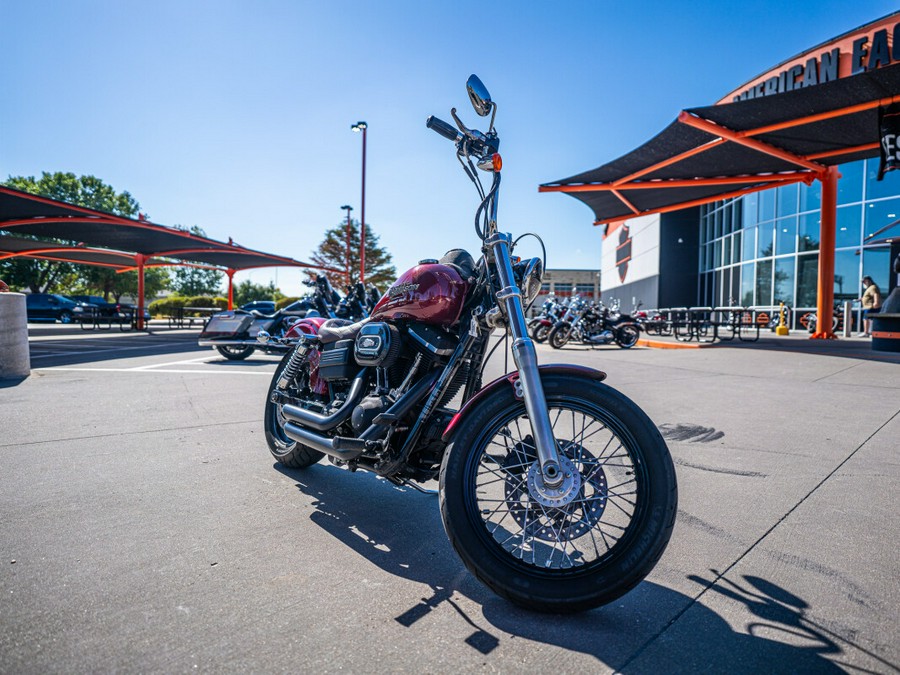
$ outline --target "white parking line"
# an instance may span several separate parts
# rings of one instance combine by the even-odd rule
[[[209,360],[220,358],[218,355],[212,354],[209,355],[192,359],[156,364],[152,364],[144,366],[135,367],[133,370],[150,370],[167,366],[187,364],[211,361]]]
[[[231,368],[226,370],[199,370],[157,369],[148,370],[141,367],[133,368],[89,368],[67,367],[47,367],[45,368],[35,368],[34,371],[69,371],[92,372],[113,372],[136,373],[165,373],[188,374],[239,374],[272,376],[272,371],[244,370],[239,370]]]

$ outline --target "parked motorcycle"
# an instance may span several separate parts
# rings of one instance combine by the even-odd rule
[[[287,353],[291,347],[275,339],[264,344],[256,340],[258,335],[263,334],[280,338],[285,336],[290,328],[297,324],[297,332],[313,333],[326,318],[337,316],[335,306],[340,300],[325,276],[320,274],[316,279],[303,282],[312,288],[312,294],[268,315],[258,311],[231,310],[215,314],[206,323],[199,337],[198,345],[213,347],[227,360],[244,360],[257,350],[267,353]]]
[[[467,128],[452,109],[455,126],[431,116],[426,125],[455,144],[457,157],[482,197],[474,221],[484,255],[477,261],[463,249],[451,250],[438,261],[428,259],[404,273],[377,304],[368,319],[355,323],[334,319],[324,322],[313,336],[290,331],[283,341],[294,346],[274,373],[265,407],[265,435],[275,460],[292,469],[305,469],[327,456],[331,462],[353,471],[364,468],[394,483],[421,489],[420,482],[439,478],[440,512],[452,545],[473,574],[498,594],[524,607],[551,612],[579,611],[610,602],[635,586],[647,575],[666,547],[673,528],[677,501],[674,469],[666,444],[648,416],[627,397],[603,383],[605,373],[575,365],[538,365],[533,341],[527,336],[524,308],[540,291],[544,265],[539,257],[512,263],[515,241],[496,227],[502,162],[493,117],[487,133]],[[518,369],[483,386],[482,377],[490,335],[495,330],[512,333],[512,355]],[[466,84],[474,109],[483,117],[497,112],[483,84],[473,75]],[[493,176],[487,192],[477,175],[479,169]]]
[[[548,337],[549,344],[555,349],[560,349],[572,339],[591,345],[602,345],[614,342],[623,349],[628,349],[636,344],[640,336],[640,329],[630,315],[618,313],[618,302],[611,308],[605,306],[601,303],[591,303],[580,297],[571,303],[562,319],[555,324]]]
[[[555,298],[550,298],[543,303],[540,313],[528,321],[528,329],[531,336],[535,342],[542,343],[546,340],[552,328],[565,312],[568,305],[564,302],[560,301]]]

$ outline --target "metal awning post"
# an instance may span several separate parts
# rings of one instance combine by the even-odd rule
[[[226,270],[226,274],[228,279],[228,303],[227,310],[233,310],[233,277],[235,273],[234,269],[230,268]]]
[[[138,289],[136,327],[139,330],[144,330],[144,266],[145,256],[142,254],[136,254],[135,259],[137,267],[138,281]]]
[[[836,339],[832,329],[834,296],[834,278],[836,230],[837,186],[840,175],[837,166],[830,166],[817,177],[822,183],[820,238],[817,295],[817,316],[816,329],[811,339]]]

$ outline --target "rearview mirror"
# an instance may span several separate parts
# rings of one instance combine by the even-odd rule
[[[482,117],[486,116],[491,112],[493,105],[490,95],[485,86],[477,76],[473,74],[468,78],[466,87],[471,102],[477,114]]]

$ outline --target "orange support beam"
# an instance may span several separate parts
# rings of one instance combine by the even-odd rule
[[[810,172],[790,172],[775,174],[739,176],[727,176],[710,178],[655,180],[617,185],[617,183],[547,186],[540,190],[546,192],[560,192],[569,193],[610,191],[621,198],[617,191],[628,190],[694,187],[709,185],[727,185],[755,183],[765,182],[773,187],[780,183],[786,184],[801,181],[811,184],[818,175]]]
[[[836,339],[832,329],[834,297],[834,277],[836,233],[836,213],[838,182],[840,175],[836,166],[828,168],[824,175],[820,177],[822,183],[821,222],[817,294],[817,315],[816,330],[810,339]]]
[[[135,254],[135,260],[137,265],[138,283],[138,301],[136,322],[136,326],[139,331],[144,329],[144,278],[144,266],[145,256],[141,254]]]
[[[233,310],[233,277],[235,273],[235,270],[230,268],[226,270],[226,274],[228,278],[228,310]]]

